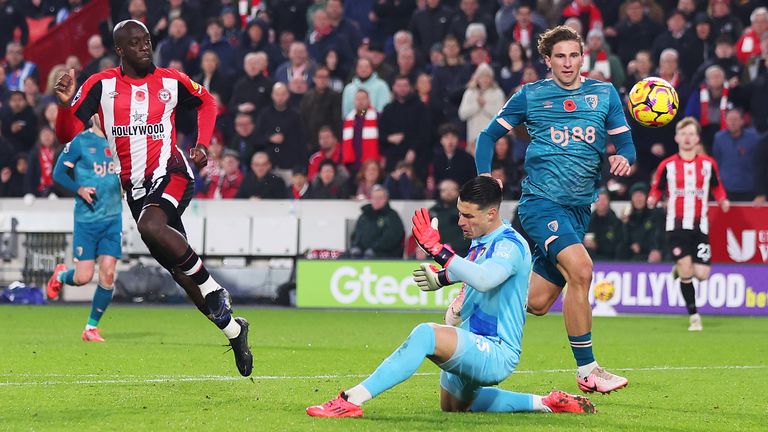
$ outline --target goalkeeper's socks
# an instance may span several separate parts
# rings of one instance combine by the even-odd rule
[[[63,272],[60,272],[57,276],[58,281],[71,286],[76,286],[75,279],[74,281],[75,269],[71,268]]]
[[[360,384],[374,397],[402,382],[414,374],[427,356],[434,354],[435,346],[435,332],[431,325],[423,323],[416,326],[406,340],[365,380]]]
[[[695,302],[695,292],[693,284],[692,278],[685,279],[681,278],[680,285],[683,298],[684,298],[689,315],[697,314],[697,308]]]
[[[578,366],[580,367],[591,363],[595,361],[592,349],[592,345],[591,332],[589,332],[579,336],[573,336],[569,335],[568,337],[573,354]]]
[[[97,287],[93,297],[91,310],[88,321],[86,326],[86,330],[92,329],[97,327],[102,316],[111,302],[113,294],[113,287],[105,288],[99,284]]]
[[[359,384],[344,392],[347,398],[347,401],[356,405],[360,406],[364,403],[372,399],[373,396],[371,394],[362,384]]]
[[[533,411],[552,412],[541,401],[543,397],[530,394],[519,393],[508,391],[493,387],[481,387],[476,393],[475,398],[470,407],[470,411],[475,412],[529,412]]]

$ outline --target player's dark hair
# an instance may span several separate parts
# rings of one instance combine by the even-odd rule
[[[487,176],[477,176],[466,182],[461,188],[459,195],[459,199],[463,202],[477,204],[480,209],[486,209],[492,207],[499,208],[502,200],[502,189],[496,180]]]
[[[583,42],[579,33],[568,26],[561,25],[553,28],[541,34],[538,41],[538,50],[542,57],[550,57],[554,46],[556,44],[563,41],[575,41],[579,43],[581,53],[583,54]]]

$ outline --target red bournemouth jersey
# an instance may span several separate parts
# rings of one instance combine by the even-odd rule
[[[715,160],[705,155],[698,155],[691,160],[684,160],[678,153],[662,161],[658,167],[654,177],[649,195],[654,197],[657,201],[661,199],[663,193],[667,192],[668,198],[666,220],[666,231],[699,229],[703,234],[708,234],[708,219],[707,215],[710,190],[718,202],[726,199],[726,193],[719,176],[719,170]]]
[[[216,103],[212,96],[200,85],[193,81],[186,75],[174,69],[153,67],[148,75],[139,79],[129,78],[119,67],[100,72],[89,77],[76,94],[69,108],[60,109],[56,124],[56,134],[61,142],[69,142],[97,112],[109,144],[117,157],[118,171],[123,187],[132,199],[140,199],[145,195],[149,185],[169,172],[184,172],[193,179],[191,168],[176,144],[175,114],[178,106],[198,108],[198,143],[207,145],[212,134],[216,115]]]

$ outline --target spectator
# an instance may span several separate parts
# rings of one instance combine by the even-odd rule
[[[381,159],[381,154],[379,148],[379,134],[378,125],[379,117],[375,108],[371,107],[368,92],[362,88],[357,90],[354,100],[354,108],[345,117],[342,132],[342,161],[350,173],[356,173],[364,162],[372,160],[378,164]]]
[[[474,154],[475,142],[479,134],[494,118],[504,105],[506,101],[505,95],[494,79],[493,69],[487,64],[483,63],[478,67],[467,85],[467,89],[464,93],[458,111],[459,118],[467,123],[466,131],[467,141],[467,150],[470,154]]]
[[[165,15],[166,19],[171,21],[177,18],[181,18],[187,24],[188,34],[194,39],[199,41],[202,36],[203,30],[201,17],[208,16],[218,15],[218,13],[210,15],[203,14],[199,7],[188,1],[182,0],[169,0],[166,14]]]
[[[732,106],[729,100],[729,89],[725,81],[725,74],[722,68],[715,65],[707,69],[705,73],[705,83],[701,85],[697,92],[695,88],[690,97],[685,110],[685,116],[691,116],[697,119],[701,125],[702,129],[701,140],[708,152],[712,147],[713,138],[715,133],[726,128],[725,116],[726,111]]]
[[[271,19],[271,25],[276,35],[282,36],[287,34],[304,36],[307,32],[308,24],[307,18],[308,12],[308,7],[312,2],[304,0],[305,1],[269,1],[269,15]]]
[[[532,20],[532,7],[526,3],[519,3],[515,12],[515,24],[506,32],[500,35],[499,48],[497,51],[497,58],[504,57],[503,49],[513,42],[518,42],[523,48],[525,52],[525,57],[534,62],[539,59],[539,54],[537,48],[537,42],[540,34],[545,30]]]
[[[20,32],[20,45],[23,46],[28,43],[29,33],[28,27],[25,18],[17,7],[15,2],[11,0],[0,0],[0,56],[5,56],[6,52],[6,48],[9,43],[14,40],[16,31]]]
[[[416,80],[415,87],[415,92],[418,99],[427,110],[428,118],[425,128],[429,131],[430,143],[436,142],[438,138],[435,125],[444,124],[442,108],[437,100],[432,97],[432,76],[426,73],[420,73]]]
[[[189,74],[193,74],[197,72],[199,62],[198,57],[200,50],[200,46],[192,37],[187,34],[187,24],[180,16],[171,20],[169,28],[168,36],[159,43],[157,50],[158,62],[158,66],[167,68],[172,60],[180,61],[183,65],[185,71]]]
[[[245,76],[241,77],[235,84],[229,105],[232,112],[238,112],[250,114],[255,119],[261,110],[271,104],[270,97],[274,81],[266,76],[267,64],[267,56],[262,52],[247,54],[244,59],[244,66]]]
[[[380,185],[376,185],[371,192],[370,204],[366,204],[361,208],[362,214],[357,220],[351,237],[349,255],[353,257],[370,259],[381,258],[403,258],[403,242],[405,233],[403,224],[397,212],[389,206],[389,197],[386,189]]]
[[[511,42],[506,49],[506,53],[500,63],[496,70],[496,74],[500,86],[505,95],[510,95],[514,89],[519,85],[522,78],[523,69],[529,61],[522,46],[519,42]]]
[[[202,54],[200,65],[200,72],[194,79],[212,93],[217,93],[222,101],[229,102],[232,98],[232,77],[222,70],[220,66],[220,61],[217,54],[213,51],[208,51]]]
[[[7,86],[6,82],[6,78],[5,69],[0,66],[0,110],[6,107],[10,96],[10,92]]]
[[[732,40],[726,35],[718,38],[715,45],[714,56],[699,66],[691,77],[689,82],[691,86],[696,87],[700,86],[704,81],[706,69],[714,65],[720,66],[725,71],[727,79],[729,83],[729,87],[734,88],[738,86],[744,69],[744,67],[738,60],[735,54],[735,49]]]
[[[743,25],[737,16],[731,13],[730,0],[710,0],[709,8],[712,25],[712,32],[713,39],[717,39],[720,35],[728,35],[732,40],[736,40],[742,35]]]
[[[326,55],[324,65],[328,68],[331,79],[330,88],[340,93],[344,90],[345,85],[347,78],[347,73],[348,71],[340,69],[340,66],[338,62],[338,56],[335,50],[330,50]]]
[[[11,91],[7,108],[0,115],[0,119],[2,136],[9,140],[13,146],[15,153],[22,152],[28,153],[32,148],[37,137],[37,119],[32,108],[28,104],[25,95],[22,91]]]
[[[236,49],[240,45],[241,39],[240,20],[234,6],[226,6],[221,9],[220,17],[223,29],[223,39]]]
[[[354,198],[361,200],[371,199],[371,193],[375,185],[379,185],[383,179],[383,175],[381,167],[377,161],[373,160],[367,160],[362,165],[355,177],[355,193]]]
[[[584,54],[584,61],[582,65],[582,75],[595,71],[600,72],[606,81],[613,83],[614,87],[620,89],[625,79],[625,73],[619,57],[612,53],[606,43],[602,30],[594,29],[588,32]]]
[[[680,104],[678,108],[686,106],[689,90],[689,84],[679,69],[679,52],[673,48],[667,48],[662,51],[659,60],[658,68],[654,74],[670,83],[677,92],[679,97]],[[669,153],[674,153],[674,148]]]
[[[600,30],[604,27],[602,14],[600,8],[590,0],[574,0],[564,8],[562,14],[562,20],[563,24],[569,17],[577,18],[581,23],[582,31],[581,36],[585,39],[586,34],[595,29]]]
[[[194,187],[196,196],[202,197],[208,190],[213,177],[223,175],[223,170],[221,161],[224,148],[221,142],[217,139],[212,139],[208,147],[207,154],[208,160],[206,166],[198,170],[195,176],[195,182]]]
[[[686,31],[687,29],[685,18],[685,14],[680,10],[674,8],[669,14],[667,18],[667,29],[655,37],[653,41],[653,60],[658,63],[662,51],[668,48],[672,48],[679,52],[684,52],[691,43],[692,35]]]
[[[654,70],[654,65],[650,51],[646,50],[636,52],[634,60],[629,63],[627,69],[628,73],[624,85],[625,91],[628,92],[634,85],[636,83],[650,76],[652,71]]]
[[[68,0],[66,5],[59,8],[56,15],[55,24],[57,25],[65,21],[71,15],[77,12],[82,8],[83,4],[83,0]]]
[[[428,114],[425,108],[412,91],[410,83],[407,77],[401,76],[396,79],[393,86],[393,94],[394,98],[384,109],[379,120],[379,145],[382,150],[386,161],[385,170],[391,172],[400,161],[405,161],[416,166],[415,170],[419,178],[426,179],[427,175],[427,166],[432,154],[429,138],[429,131],[424,128]],[[390,196],[394,199],[399,199],[394,196],[390,189]]]
[[[224,39],[224,28],[220,18],[208,18],[206,26],[206,32],[207,36],[201,45],[200,50],[203,54],[208,51],[212,51],[216,53],[220,61],[221,66],[227,73],[231,73],[235,71],[236,59],[236,52],[234,48],[228,41]],[[264,53],[264,70],[266,70],[269,61]]]
[[[444,56],[444,65],[434,66],[432,74],[432,96],[438,104],[442,105],[444,119],[458,126],[463,125],[458,115],[459,106],[468,81],[470,80],[473,71],[471,66],[466,64],[461,54],[459,42],[454,36],[450,35],[445,38],[442,47],[442,52]]]
[[[313,198],[312,188],[307,176],[306,168],[302,166],[293,167],[290,186],[288,188],[288,197],[296,200]]]
[[[109,55],[103,44],[102,37],[97,34],[90,36],[87,42],[87,47],[89,55],[91,59],[83,69],[79,77],[78,82],[80,85],[90,76],[100,71],[100,62],[104,59],[109,57]],[[49,78],[46,90],[53,92],[53,87],[58,76],[56,73],[53,83],[50,79],[51,76],[49,72]]]
[[[764,135],[759,142],[756,150],[754,162],[755,196],[753,203],[754,206],[758,207],[766,204],[766,196],[768,193],[768,135]]]
[[[504,165],[499,164],[493,165],[492,163],[490,173],[491,177],[499,182],[504,185],[508,184],[507,176]],[[508,187],[504,187],[502,190],[502,196],[504,200],[512,200],[520,197],[520,195],[516,193],[516,191]]]
[[[712,154],[720,170],[720,175],[728,197],[732,201],[752,201],[755,197],[755,181],[754,172],[755,158],[760,137],[753,128],[744,128],[743,112],[738,109],[732,109],[727,112],[725,117],[726,129],[715,133]]]
[[[615,30],[615,34],[609,34],[609,36],[615,36],[616,41],[617,53],[623,64],[629,63],[640,50],[651,50],[655,36],[663,32],[663,27],[649,18],[644,11],[644,6],[641,0],[628,0],[625,9],[625,16],[618,24]]]
[[[768,38],[764,38],[761,42],[762,61],[757,65],[759,72],[755,74],[754,80],[739,90],[745,95],[743,104],[749,107],[749,111],[752,117],[754,125],[758,132],[762,134],[768,131],[768,106],[765,102],[768,98]]]
[[[365,58],[360,58],[357,62],[355,75],[351,82],[345,86],[342,95],[342,115],[346,115],[352,111],[356,94],[359,89],[363,89],[367,92],[371,105],[377,112],[381,112],[386,105],[391,100],[390,90],[386,82],[379,78],[377,74],[373,71],[373,66],[370,60]]]
[[[378,77],[387,83],[391,82],[395,74],[395,68],[385,61],[386,56],[384,44],[371,39],[366,45],[365,40],[358,50],[358,58],[368,58],[371,62],[372,68]]]
[[[25,97],[28,106],[32,107],[36,115],[40,114],[39,110],[42,108],[42,95],[40,91],[39,87],[36,81],[31,77],[27,77],[24,81],[23,86],[23,90]]]
[[[359,46],[361,43],[363,38],[360,29],[357,24],[344,16],[344,6],[342,0],[327,0],[325,6],[325,11],[331,26],[341,39],[349,42],[350,46],[355,47]]]
[[[401,160],[397,163],[395,167],[386,178],[384,182],[384,186],[387,190],[391,199],[402,200],[420,200],[426,197],[424,186],[420,179],[414,175],[413,165],[409,162]]]
[[[595,204],[583,242],[592,259],[597,261],[602,260],[611,261],[617,259],[620,248],[623,242],[623,226],[621,221],[610,207],[610,201],[609,194],[606,190],[602,189],[598,193],[598,198]]]
[[[751,26],[744,30],[743,34],[741,35],[736,43],[736,57],[741,64],[747,65],[760,62],[761,54],[760,45],[760,41],[765,37],[768,32],[768,8],[764,7],[758,7],[752,11],[750,18]]]
[[[456,128],[452,124],[448,123],[440,126],[438,133],[440,137],[441,150],[433,157],[433,169],[434,183],[439,184],[445,179],[451,179],[455,181],[459,184],[463,184],[471,178],[476,176],[476,172],[474,158],[462,149],[458,148],[459,140],[459,134]]]
[[[39,122],[38,123],[40,127],[48,127],[55,131],[55,125],[56,117],[58,114],[58,103],[51,101],[43,104]]]
[[[484,13],[480,8],[478,0],[460,0],[458,9],[450,21],[449,32],[461,42],[463,47],[466,49],[476,45],[477,41],[465,37],[468,28],[470,24],[481,24],[487,39],[483,41],[491,45],[495,44],[496,40],[493,30],[494,26],[492,18]]]
[[[398,43],[398,35],[402,32],[407,32],[404,29],[408,28],[410,20],[416,8],[416,0],[378,0],[372,1],[373,5],[370,12],[366,11],[366,15],[370,18],[372,25],[371,31],[366,34],[370,37],[383,36],[388,37],[394,34],[395,48],[396,52],[399,52]],[[349,8],[358,3],[362,6],[365,2],[350,2]],[[415,49],[418,58],[423,62],[423,56]],[[412,43],[412,34],[408,32],[410,38]]]
[[[272,89],[272,104],[261,111],[256,122],[256,142],[259,147],[263,147],[273,162],[274,172],[289,181],[291,176],[290,171],[294,166],[306,163],[306,151],[307,147],[302,124],[302,120],[298,112],[289,107],[288,103],[290,94],[284,83],[276,83]]]
[[[713,56],[715,38],[713,38],[711,21],[706,13],[701,12],[696,15],[694,22],[694,26],[688,31],[693,35],[689,49],[685,51],[682,64],[682,69],[685,76],[692,76],[700,65],[710,60]]]
[[[292,110],[299,112],[301,107],[301,103],[305,95],[309,89],[309,83],[305,80],[303,76],[297,75],[292,78],[287,85],[289,92],[289,105]],[[309,144],[307,142],[307,148],[310,148]]]
[[[264,151],[264,146],[259,143],[253,118],[249,114],[243,113],[238,113],[235,118],[234,125],[235,134],[228,147],[233,150],[238,152],[241,157],[240,161],[250,161],[253,155],[258,152]],[[248,168],[243,166],[244,171]]]
[[[649,209],[646,203],[648,191],[648,183],[635,183],[630,189],[630,197],[631,201],[624,216],[624,243],[621,249],[620,256],[624,259],[653,263],[661,262],[662,257],[664,229],[663,222],[664,214],[660,209]]]
[[[152,2],[148,5],[152,8],[148,9],[146,0],[129,0],[127,4],[127,8],[115,22],[118,22],[124,19],[132,19],[143,23],[149,30],[151,34],[153,45],[156,46],[158,41],[164,37],[167,27],[168,21],[161,16],[161,7],[165,4],[158,2]],[[127,3],[123,1],[124,6]]]
[[[690,27],[694,21],[697,11],[697,6],[695,0],[678,0],[677,4],[676,9],[682,12],[684,16],[687,23],[687,27],[691,28]]]
[[[406,76],[412,85],[415,84],[419,74],[421,73],[421,69],[416,64],[416,56],[414,50],[410,48],[401,48],[396,54],[396,66],[390,84],[393,84],[395,78],[399,76]]]
[[[213,134],[213,137],[221,143],[225,145],[232,141],[234,130],[234,117],[228,110],[227,104],[222,101],[220,95],[217,93],[211,93],[216,103],[217,112]]]
[[[23,90],[23,85],[24,81],[27,77],[31,77],[37,82],[39,82],[39,72],[37,67],[34,63],[26,61],[23,54],[23,46],[17,42],[11,42],[7,44],[5,55],[5,73],[6,77],[5,82],[9,91],[19,90]]]
[[[348,71],[354,59],[354,48],[349,40],[345,40],[343,36],[332,26],[326,11],[319,8],[313,13],[312,20],[313,30],[307,35],[306,40],[307,48],[310,56],[317,62],[322,62],[326,57],[329,51],[333,50],[337,56],[337,62],[339,70]]]
[[[414,46],[412,33],[406,30],[400,30],[395,33],[393,39],[394,51],[387,55],[385,61],[397,69],[398,64],[399,62],[398,57],[401,51],[406,50],[410,50],[413,52],[414,62],[416,69],[422,69],[424,65],[424,54],[419,52],[418,48]]]
[[[271,75],[274,75],[278,66],[282,64],[285,60],[279,48],[269,41],[269,25],[263,20],[259,18],[255,18],[249,22],[244,31],[238,47],[238,55],[239,63],[242,64],[245,56],[249,53],[262,51],[267,55],[268,61],[268,69]],[[276,76],[276,80],[280,81],[280,78]]]
[[[452,11],[447,7],[442,5],[440,0],[426,0],[426,7],[414,12],[409,23],[409,29],[413,36],[415,46],[423,53],[428,53],[434,44],[443,41],[448,32],[452,15]]]
[[[457,208],[460,186],[453,179],[445,179],[438,184],[438,196],[435,204],[429,208],[429,213],[431,218],[437,218],[438,222],[438,230],[440,234],[441,241],[450,246],[460,256],[465,256],[469,248],[471,242],[463,236],[463,232],[458,225],[459,213]]]
[[[287,198],[286,193],[286,185],[282,178],[272,173],[272,165],[266,152],[257,152],[252,156],[251,163],[251,169],[246,175],[237,191],[236,198],[246,198],[254,200],[269,199],[282,199]]]
[[[519,162],[516,160],[511,141],[513,140],[513,134],[508,134],[497,140],[494,146],[494,151],[492,159],[492,167],[495,166],[501,167],[504,171],[506,180],[503,184],[503,188],[505,192],[510,192],[513,199],[517,199],[520,194],[520,181],[524,174],[522,164],[524,156],[520,158]]]
[[[26,153],[17,153],[12,159],[12,165],[9,167],[0,167],[0,197],[13,197],[20,198],[24,196],[26,192],[25,182],[29,166],[29,161]]]
[[[311,199],[347,199],[349,195],[347,188],[347,183],[345,179],[339,176],[339,169],[343,168],[330,159],[326,159],[321,162],[318,169],[318,173],[312,182],[312,190]]]
[[[244,177],[240,169],[240,162],[238,152],[228,149],[223,152],[221,163],[221,170],[214,175],[210,176],[210,180],[205,191],[198,195],[199,198],[212,199],[228,199],[235,198],[237,194]]]
[[[329,160],[337,164],[336,171],[339,171],[338,175],[345,180],[349,179],[349,174],[344,166],[340,165],[342,161],[342,156],[341,147],[336,136],[333,131],[329,126],[322,126],[318,133],[319,150],[310,156],[307,172],[308,179],[312,181],[320,170],[320,166],[323,161]]]
[[[336,136],[341,136],[341,128],[342,122],[340,113],[341,107],[341,94],[330,88],[330,72],[326,66],[319,66],[313,75],[314,87],[306,92],[302,100],[300,106],[301,117],[303,121],[304,129],[309,137],[309,143],[310,149],[316,149],[318,144],[318,133],[322,127],[329,126]]]
[[[292,42],[289,51],[288,60],[279,65],[274,76],[276,81],[288,84],[295,76],[300,76],[309,81],[315,73],[315,66],[309,57],[306,46],[302,41]]]
[[[25,180],[25,193],[34,195],[40,197],[45,197],[52,193],[54,188],[53,175],[53,168],[57,157],[56,153],[58,145],[54,132],[48,128],[40,129],[38,142],[32,150],[29,156],[29,168]]]

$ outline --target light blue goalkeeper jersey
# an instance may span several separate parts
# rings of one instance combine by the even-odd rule
[[[550,78],[525,85],[519,92],[513,95],[494,119],[506,127],[525,123],[531,139],[525,158],[525,169],[528,175],[522,184],[522,192],[544,197],[562,205],[588,205],[596,200],[596,193],[601,174],[601,164],[605,154],[607,135],[615,135],[630,130],[618,94],[612,84],[586,78],[579,88],[574,90],[563,89]]]
[[[516,353],[519,359],[521,352],[522,333],[526,318],[525,309],[531,265],[531,254],[528,246],[520,234],[508,225],[503,225],[490,233],[473,241],[466,259],[454,257],[448,265],[449,279],[465,281],[465,295],[461,313],[462,321],[460,328],[485,337],[503,342]],[[494,279],[502,281],[494,287],[479,287],[483,284]],[[476,289],[472,284],[477,284],[480,289]]]
[[[74,166],[75,181],[81,186],[95,187],[97,192],[92,206],[88,204],[80,197],[76,195],[74,214],[75,222],[103,222],[122,215],[122,199],[120,182],[116,173],[112,153],[106,139],[97,135],[88,129],[75,137],[65,148],[60,157],[59,163],[64,163],[68,166]]]

